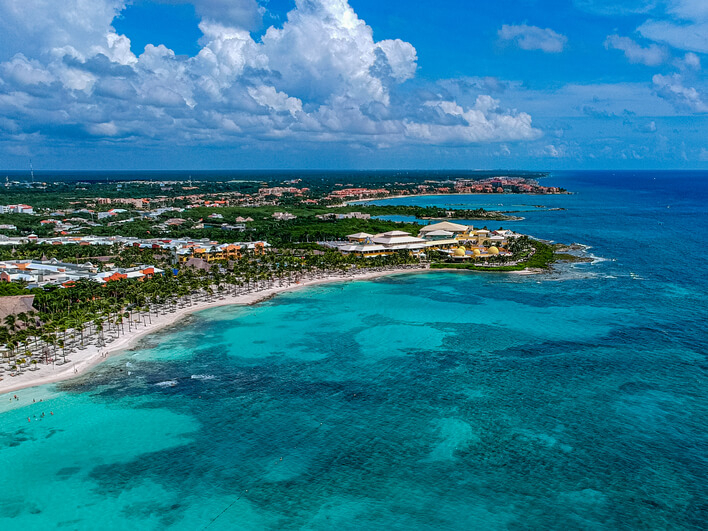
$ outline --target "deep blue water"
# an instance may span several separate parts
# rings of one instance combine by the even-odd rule
[[[400,275],[374,281],[332,285],[291,292],[254,307],[208,309],[72,382],[23,391],[19,403],[0,395],[0,529],[9,529],[321,529],[703,529],[708,518],[708,409],[707,372],[708,270],[706,266],[708,175],[701,174],[557,173],[547,181],[577,192],[568,196],[493,196],[415,198],[417,204],[523,205],[525,220],[503,224],[545,239],[588,244],[596,263],[564,266],[548,275],[526,276],[447,272]],[[55,415],[28,423],[26,418],[48,410]],[[567,210],[540,211],[538,204]]]

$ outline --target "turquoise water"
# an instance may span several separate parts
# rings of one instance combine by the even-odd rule
[[[255,307],[218,308],[202,312],[70,382],[22,391],[18,402],[0,395],[0,529],[382,529],[702,529],[707,519],[708,461],[707,339],[705,331],[708,277],[705,265],[707,178],[699,175],[651,174],[615,176],[604,174],[558,174],[553,182],[579,192],[573,196],[513,198],[568,210],[528,213],[525,220],[504,225],[545,238],[590,244],[596,263],[564,266],[553,274],[529,277],[467,273],[402,274],[372,281],[329,285],[288,293]],[[445,205],[451,198],[416,198]]]

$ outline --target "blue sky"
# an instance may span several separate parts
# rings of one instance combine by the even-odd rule
[[[704,72],[708,59],[708,2],[701,0],[525,0],[412,2],[400,0],[158,0],[7,0],[0,4],[0,169],[25,169],[31,156],[36,167],[46,169],[235,168],[517,168],[522,169],[629,168],[708,168],[708,82]]]

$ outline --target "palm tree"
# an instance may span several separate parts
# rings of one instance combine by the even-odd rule
[[[5,317],[4,321],[5,325],[9,328],[10,332],[13,332],[15,329],[17,324],[17,320],[15,316],[15,315],[10,314]]]

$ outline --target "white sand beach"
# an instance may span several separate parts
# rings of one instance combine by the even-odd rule
[[[431,271],[424,268],[404,268],[351,275],[335,274],[291,284],[287,286],[279,286],[234,296],[226,295],[213,301],[201,302],[186,307],[180,308],[173,312],[151,317],[151,323],[136,325],[131,332],[127,332],[102,348],[90,343],[84,350],[78,350],[68,355],[66,364],[36,364],[37,370],[27,370],[13,377],[6,372],[0,382],[0,395],[31,387],[62,381],[79,376],[109,357],[132,347],[143,337],[175,323],[187,315],[204,309],[228,305],[250,305],[270,298],[280,293],[326,283],[367,280],[387,275],[416,272]]]

